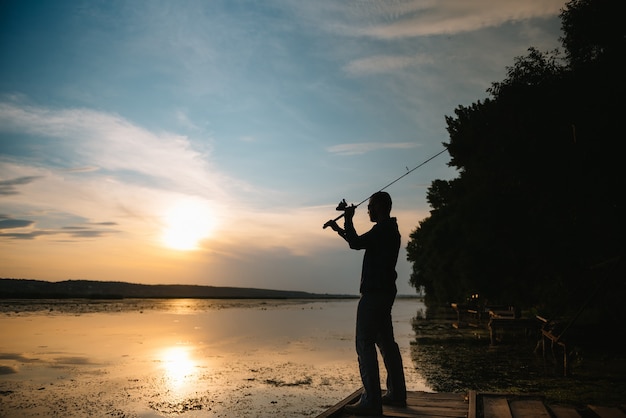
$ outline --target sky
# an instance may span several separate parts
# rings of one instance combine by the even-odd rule
[[[357,294],[363,251],[349,250],[347,243],[323,223],[341,214],[334,209],[342,199],[357,204],[445,148],[448,137],[445,120],[458,107],[484,100],[491,83],[503,80],[515,57],[526,55],[530,46],[545,52],[559,47],[561,0],[368,0],[160,1],[2,0],[0,8],[0,277],[56,281],[81,279],[156,284],[191,284],[296,290],[319,293]],[[445,152],[388,187],[402,236],[397,283],[400,294],[416,294],[409,282],[411,267],[405,249],[410,234],[428,214],[427,190],[432,181],[457,177]],[[371,228],[365,204],[356,208],[355,225],[360,234]]]

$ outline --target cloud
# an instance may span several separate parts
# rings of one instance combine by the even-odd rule
[[[241,237],[257,236],[264,247],[283,240],[292,240],[298,233],[277,236],[275,231],[280,229],[272,212],[255,211],[253,199],[262,198],[265,206],[276,193],[230,178],[211,166],[210,155],[197,152],[191,139],[171,133],[155,133],[134,124],[117,115],[86,109],[57,109],[0,101],[0,131],[21,135],[37,151],[24,159],[6,155],[0,163],[0,177],[9,178],[3,184],[5,192],[13,194],[3,202],[2,211],[17,219],[36,219],[30,224],[19,224],[33,229],[5,231],[0,238],[19,240],[31,240],[42,237],[78,241],[115,235],[124,240],[135,239],[153,244],[160,243],[163,230],[167,227],[166,215],[173,205],[192,198],[208,210],[204,213],[219,225],[221,234],[210,241],[211,248],[220,248],[216,241],[240,242]],[[18,194],[16,187],[31,182],[26,193]],[[6,224],[18,227],[16,222]]]
[[[189,117],[186,112],[180,110],[175,112],[175,117],[177,121],[182,127],[187,129],[190,130],[195,131],[199,130],[199,128]]]
[[[88,227],[78,226],[66,226],[61,229],[58,233],[63,233],[68,235],[73,238],[92,238],[99,237],[113,233],[116,231],[109,230],[97,229],[93,229]]]
[[[40,230],[40,231],[19,232],[9,233],[0,233],[0,238],[3,238],[17,240],[31,240],[35,239],[40,236],[53,235],[53,233],[49,231],[45,231]]]
[[[25,176],[8,180],[0,181],[0,196],[3,195],[7,196],[10,195],[15,195],[20,193],[17,190],[16,186],[26,185],[40,178],[40,176]]]
[[[360,8],[349,14],[359,14],[363,20],[366,15],[371,24],[357,27],[349,24],[337,25],[345,34],[353,36],[362,36],[380,39],[396,39],[423,36],[450,34],[457,34],[486,28],[499,26],[507,22],[516,21],[533,18],[540,18],[556,16],[565,3],[561,0],[500,0],[496,2],[489,0],[479,0],[475,1],[459,0],[438,1],[430,0],[389,1],[362,2]]]
[[[29,220],[15,219],[2,219],[2,216],[0,216],[0,234],[2,229],[7,229],[22,228],[30,226],[35,223],[34,222]]]
[[[246,187],[243,183],[228,178],[211,166],[209,156],[194,149],[192,140],[185,136],[166,132],[155,133],[134,124],[118,115],[81,108],[51,108],[6,101],[0,103],[0,131],[19,138],[25,146],[37,151],[25,157],[4,154],[0,166],[0,190],[0,194],[8,197],[2,201],[2,211],[12,218],[3,220],[4,229],[31,226],[33,230],[4,232],[0,237],[21,240],[29,240],[44,236],[66,237],[75,240],[103,237],[120,232],[112,228],[120,225],[119,231],[149,238],[157,234],[162,225],[161,215],[171,203],[188,196],[195,196],[222,211],[233,201],[232,192]],[[18,221],[33,217],[36,221]],[[28,184],[28,189],[19,189]]]
[[[119,231],[100,227],[116,226],[116,222],[104,222],[81,225],[64,226],[58,229],[33,229],[26,231],[4,233],[3,230],[12,229],[17,229],[31,227],[35,227],[36,221],[19,219],[12,219],[5,216],[0,216],[0,238],[23,240],[30,240],[35,239],[41,236],[48,236],[59,235],[68,237],[73,239],[96,238],[116,233]],[[90,225],[98,226],[100,228],[95,228]]]
[[[153,133],[128,121],[117,115],[82,108],[60,109],[21,105],[17,103],[3,102],[0,106],[0,129],[6,132],[13,132],[50,139],[46,141],[38,140],[38,158],[43,160],[44,165],[58,166],[66,172],[83,173],[104,170],[113,178],[128,181],[139,181],[143,178],[171,190],[223,196],[221,184],[231,182],[208,165],[208,156],[195,151],[189,137],[170,133]],[[0,192],[13,193],[15,183],[0,184]],[[23,178],[22,182],[32,181],[32,178]]]
[[[96,171],[100,169],[97,167],[90,167],[86,166],[88,167],[81,167],[69,168],[63,171],[65,171],[69,173],[86,173]]]
[[[408,149],[417,147],[419,144],[407,142],[395,143],[371,142],[366,143],[339,144],[327,148],[328,152],[339,155],[357,155],[379,150],[384,149]]]
[[[425,55],[415,56],[404,56],[378,55],[352,61],[343,68],[347,73],[355,75],[367,75],[385,73],[391,72],[413,66],[424,64],[431,64],[435,61],[432,58]]]
[[[17,220],[17,218],[14,223],[20,225],[12,226],[4,226],[6,221],[0,221],[0,239],[2,238],[18,240],[32,240],[44,236],[52,236],[54,235],[67,237],[72,239],[72,241],[88,238],[98,238],[117,233],[118,231],[107,229],[98,229],[82,226],[65,226],[59,229],[38,229],[22,232],[12,232],[6,233],[2,232],[2,229],[14,228],[21,228],[34,225],[36,223],[32,221]]]

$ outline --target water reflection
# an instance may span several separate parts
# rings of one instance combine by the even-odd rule
[[[14,305],[0,310],[0,335],[12,338],[0,338],[0,416],[8,418],[28,418],[40,416],[80,417],[110,415],[148,417],[184,415],[188,418],[212,416],[236,416],[241,418],[288,417],[322,412],[323,406],[333,404],[356,389],[360,383],[354,345],[354,324],[357,300],[300,301],[218,300],[136,300],[89,303],[54,301],[54,310]],[[405,372],[408,387],[414,390],[429,390],[421,376],[416,373],[410,357],[415,332],[410,325],[416,311],[416,301],[399,299],[394,306],[394,330],[405,360]]]
[[[203,307],[206,307],[207,303],[210,307],[212,305],[212,301],[207,302],[207,301],[199,299],[169,299],[164,301],[167,306],[167,310],[172,313],[179,314],[191,314],[196,312]]]
[[[179,346],[164,349],[159,357],[163,365],[167,384],[172,391],[180,392],[188,388],[190,382],[194,379],[196,372],[197,364],[191,356],[189,347]]]

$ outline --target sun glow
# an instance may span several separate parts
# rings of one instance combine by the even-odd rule
[[[167,378],[173,389],[183,387],[191,378],[194,374],[196,368],[196,364],[190,356],[188,348],[184,347],[173,347],[164,351],[162,355],[162,360]]]
[[[215,226],[215,221],[211,210],[206,203],[198,200],[188,200],[179,202],[170,208],[164,217],[165,226],[162,237],[162,241],[167,247],[178,250],[192,250],[197,249],[200,241],[211,235]]]

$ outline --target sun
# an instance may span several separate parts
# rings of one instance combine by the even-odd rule
[[[176,203],[169,208],[164,217],[164,228],[162,238],[164,245],[172,249],[186,251],[198,249],[199,242],[211,235],[215,226],[215,222],[213,214],[209,205],[202,201],[198,200],[183,200]]]

